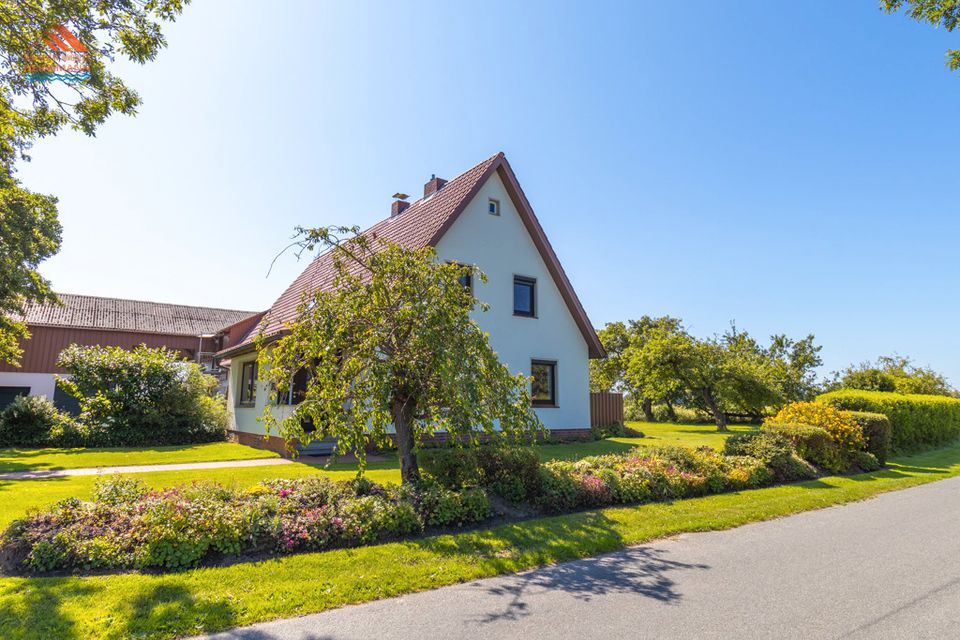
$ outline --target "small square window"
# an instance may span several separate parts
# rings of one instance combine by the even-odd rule
[[[244,363],[241,370],[240,385],[238,396],[240,406],[251,406],[255,404],[257,363],[253,361]]]
[[[489,214],[497,216],[501,215],[500,214],[500,204],[498,200],[490,198],[488,204],[488,210]]]
[[[528,278],[520,276],[514,276],[513,294],[514,306],[513,312],[515,316],[532,317],[536,317],[536,280],[532,278]]]
[[[533,360],[531,363],[531,374],[532,378],[531,389],[531,400],[533,406],[547,406],[552,407],[557,406],[556,397],[556,362],[551,361]]]

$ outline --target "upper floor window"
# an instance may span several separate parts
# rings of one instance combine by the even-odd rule
[[[490,198],[488,202],[488,210],[489,214],[499,216],[500,214],[500,204],[499,200],[494,199]]]
[[[556,389],[556,362],[539,360],[533,360],[531,363],[531,374],[532,378],[531,389],[531,398],[533,406],[550,407],[557,406]]]
[[[513,293],[513,312],[515,316],[536,317],[536,279],[520,276],[514,276]]]
[[[256,379],[257,365],[255,361],[243,363],[240,376],[238,397],[240,405],[251,406],[255,404]]]

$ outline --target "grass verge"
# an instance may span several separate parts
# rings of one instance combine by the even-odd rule
[[[894,460],[889,469],[859,476],[823,478],[815,481],[668,503],[613,508],[533,520],[493,528],[360,548],[283,557],[264,561],[162,575],[120,575],[50,578],[5,578],[0,581],[0,637],[12,639],[52,638],[161,638],[205,632],[280,617],[293,616],[594,555],[678,533],[723,529],[865,498],[881,493],[960,475],[960,444],[944,449]]]
[[[30,449],[0,449],[0,472],[25,471],[115,466],[183,463],[207,461],[228,461],[279,457],[276,453],[239,444],[223,442],[190,445],[137,448],[92,449],[82,448],[66,449],[52,448]]]

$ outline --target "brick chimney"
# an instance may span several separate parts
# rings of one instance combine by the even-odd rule
[[[448,181],[441,178],[437,178],[433,173],[430,180],[424,185],[424,198],[426,198],[441,190]]]
[[[391,206],[391,217],[397,216],[404,212],[411,204],[405,200],[410,196],[399,192],[393,195],[395,199]]]

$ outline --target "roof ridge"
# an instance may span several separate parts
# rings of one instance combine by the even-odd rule
[[[220,307],[214,307],[199,305],[194,305],[127,298],[122,298],[110,296],[100,296],[89,294],[82,294],[59,292],[54,292],[57,297],[65,296],[77,298],[83,298],[99,300],[108,300],[122,302],[128,302],[168,306],[210,310],[213,311],[224,311],[238,313],[248,313],[252,316],[260,311],[253,311]],[[46,303],[32,303],[43,307]]]

